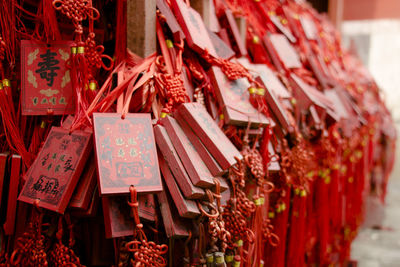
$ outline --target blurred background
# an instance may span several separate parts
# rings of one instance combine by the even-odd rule
[[[382,93],[388,107],[391,111],[399,134],[400,126],[400,92],[399,88],[400,82],[400,0],[395,0],[308,0],[318,11],[327,13],[330,18],[342,32],[343,40],[343,45],[349,49],[355,50],[382,89]],[[396,155],[396,162],[388,188],[388,193],[385,206],[377,200],[373,199],[367,200],[367,217],[364,225],[352,247],[352,258],[358,261],[358,267],[391,267],[400,266],[400,144],[398,140]]]

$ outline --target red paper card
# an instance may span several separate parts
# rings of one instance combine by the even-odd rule
[[[103,210],[105,223],[106,235],[107,238],[114,238],[133,235],[133,231],[135,226],[130,206],[128,204],[129,197],[125,196],[112,196],[108,197],[102,197]],[[138,209],[139,216],[141,219],[145,219],[149,218],[151,221],[155,221],[155,209],[154,196],[151,194],[145,194],[138,197],[139,206]]]
[[[279,58],[284,65],[286,69],[294,68],[298,68],[302,67],[299,56],[296,51],[285,36],[281,34],[270,34],[269,38],[275,50],[279,57]]]
[[[177,238],[189,236],[188,228],[185,223],[180,217],[176,209],[172,203],[171,198],[167,191],[162,191],[157,194],[160,209],[167,238]]]
[[[170,169],[167,164],[165,160],[160,156],[160,166],[163,177],[166,184],[177,209],[180,216],[187,218],[194,218],[200,215],[200,212],[195,202],[192,200],[185,199],[180,190]]]
[[[200,139],[223,169],[227,169],[238,162],[234,158],[242,159],[242,155],[240,153],[214,121],[201,104],[197,103],[185,103],[178,108],[181,118],[185,120]]]
[[[158,148],[160,149],[162,156],[166,161],[172,172],[182,192],[186,198],[191,199],[196,199],[200,198],[205,195],[204,190],[198,187],[194,186],[187,173],[173,145],[170,138],[167,133],[164,127],[160,125],[154,126],[154,131]]]
[[[9,188],[8,193],[7,212],[6,221],[4,224],[4,233],[7,235],[12,235],[14,234],[16,218],[17,202],[18,190],[20,179],[21,160],[21,156],[17,155],[12,155],[11,160],[11,170]]]
[[[5,173],[6,165],[7,161],[8,153],[0,153],[0,209],[1,211],[2,198],[4,183],[5,177]]]
[[[91,150],[91,134],[86,132],[76,131],[70,134],[69,131],[59,127],[52,127],[44,144],[37,157],[26,174],[26,182],[18,199],[31,204],[39,199],[39,206],[48,209],[61,213],[63,213],[69,202],[87,159]]]
[[[209,188],[214,184],[212,175],[196,150],[178,123],[174,118],[168,116],[160,121],[164,127],[169,134],[169,135],[174,147],[178,154],[190,178],[194,185],[205,188]]]
[[[201,158],[208,168],[213,176],[216,176],[224,174],[227,171],[221,168],[221,167],[203,144],[196,134],[193,131],[190,127],[181,116],[179,113],[175,113],[174,115],[179,124],[186,135],[195,148],[199,154]]]
[[[162,190],[161,180],[153,131],[150,114],[127,114],[125,119],[121,119],[121,114],[103,113],[93,113],[94,122],[95,142],[99,179],[100,195],[113,194],[128,194],[130,185],[134,185],[138,192],[153,192]]]
[[[215,49],[211,41],[206,27],[199,13],[192,8],[187,5],[183,0],[172,0],[171,3],[172,10],[181,26],[183,31],[185,34],[188,45],[194,50],[199,53],[203,53],[206,49],[211,56],[217,57]]]
[[[84,171],[80,178],[68,207],[77,209],[86,210],[88,209],[97,183],[96,176],[96,164],[94,159],[90,159],[87,163]]]
[[[248,89],[250,85],[246,78],[239,79],[234,81],[229,80],[218,67],[212,67],[209,72],[210,77],[220,103],[223,107],[224,117],[226,123],[229,124],[245,126],[250,122],[253,127],[261,126],[265,126],[269,124],[269,120],[250,103]]]
[[[70,76],[70,71],[66,68],[66,63],[69,59],[70,55],[70,48],[71,42],[62,41],[56,42],[52,42],[48,44],[25,40],[21,40],[21,65],[22,115],[47,115],[50,109],[54,115],[70,114],[74,112],[74,103],[73,94]]]

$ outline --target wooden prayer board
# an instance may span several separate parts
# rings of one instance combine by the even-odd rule
[[[19,196],[19,200],[32,204],[39,199],[39,206],[63,214],[68,204],[90,153],[92,141],[90,133],[79,131],[75,131],[70,134],[68,130],[58,127],[52,127],[44,144],[38,155],[26,174],[26,182]]]
[[[190,178],[194,185],[199,187],[208,188],[213,185],[213,176],[210,172],[191,142],[186,135],[181,127],[175,119],[169,116],[161,120],[162,125],[163,125],[168,133],[176,151],[178,154]]]
[[[215,90],[220,103],[223,107],[224,117],[226,123],[236,125],[247,126],[250,121],[252,127],[256,127],[260,126],[263,127],[269,124],[269,122],[266,116],[260,112],[250,103],[248,89],[250,84],[245,77],[234,81],[229,80],[221,70],[217,67],[212,67],[209,72],[212,84]]]
[[[66,63],[69,59],[71,42],[64,41],[52,42],[47,44],[28,40],[21,40],[21,93],[22,115],[47,115],[49,112],[56,115],[70,114],[74,112],[74,96],[71,83],[70,71],[67,68]]]
[[[185,197],[189,199],[197,199],[202,198],[205,194],[204,190],[198,187],[194,186],[187,173],[177,153],[167,132],[164,127],[160,125],[154,126],[154,131],[158,148],[159,148],[162,156],[165,160],[170,168],[178,184],[180,189]]]
[[[97,184],[96,173],[97,175],[96,164],[92,157],[86,164],[85,169],[79,180],[69,204],[69,207],[77,209],[86,210],[88,209],[95,189]]]
[[[218,126],[202,105],[198,103],[184,103],[178,109],[178,111],[181,116],[177,117],[182,119],[189,124],[189,125],[216,160],[223,169],[227,169],[237,163],[236,159],[242,159],[242,155]]]
[[[162,190],[161,180],[153,131],[150,114],[127,114],[125,119],[121,119],[121,115],[112,113],[93,113],[94,125],[95,143],[98,171],[99,187],[101,195],[119,194],[128,194],[130,185],[134,185],[138,193],[147,192],[154,192]]]

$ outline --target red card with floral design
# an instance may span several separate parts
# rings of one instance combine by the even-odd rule
[[[70,56],[70,48],[71,42],[63,41],[46,43],[34,42],[36,41],[21,40],[21,63],[22,115],[47,115],[49,112],[56,115],[69,114],[74,113],[74,100],[71,82],[70,73],[66,65]]]
[[[37,157],[26,174],[26,182],[18,199],[31,204],[39,199],[39,206],[51,210],[61,213],[64,213],[78,181],[91,149],[91,134],[83,131],[75,131],[70,134],[68,130],[58,127],[52,127],[44,144]]]
[[[96,113],[93,115],[94,123],[95,143],[98,169],[99,185],[101,195],[118,194],[128,194],[130,185],[135,185],[137,192],[153,192],[162,190],[161,178],[159,170],[158,161],[152,124],[150,114],[127,114],[125,119],[121,119],[121,114],[111,113]]]

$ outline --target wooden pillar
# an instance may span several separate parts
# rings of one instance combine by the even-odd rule
[[[343,18],[344,0],[329,0],[328,13],[330,19],[339,31],[341,31],[341,25]]]
[[[240,36],[244,43],[245,45],[246,43],[247,25],[246,19],[243,17],[236,17],[235,20],[239,30]]]
[[[127,47],[133,52],[138,55],[142,57],[146,57],[156,51],[156,0],[127,0]]]
[[[205,26],[213,32],[219,32],[220,28],[217,17],[216,17],[214,4],[212,0],[191,0],[190,3],[191,7],[197,11],[201,16],[204,22]]]

